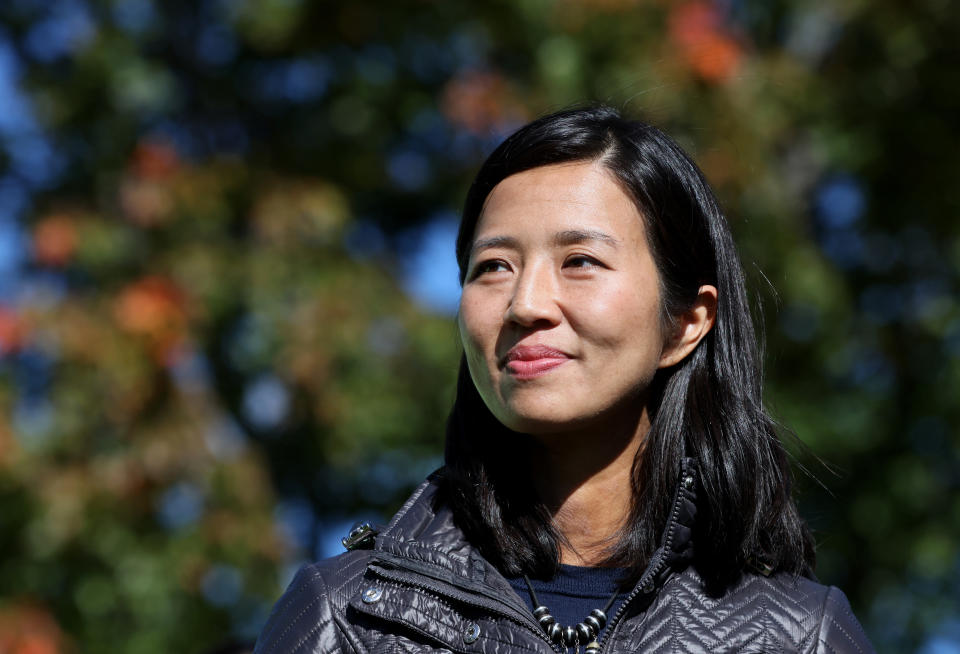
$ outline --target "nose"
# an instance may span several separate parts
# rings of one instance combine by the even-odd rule
[[[557,299],[557,284],[546,265],[527,266],[517,278],[512,297],[505,316],[506,320],[524,327],[531,327],[541,323],[545,326],[557,324],[561,318],[561,311]]]

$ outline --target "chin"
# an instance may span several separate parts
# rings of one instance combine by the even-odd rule
[[[498,411],[495,415],[499,421],[512,431],[534,435],[542,435],[567,431],[582,425],[585,421],[573,416],[560,415],[555,411],[526,411],[522,412],[510,411]]]

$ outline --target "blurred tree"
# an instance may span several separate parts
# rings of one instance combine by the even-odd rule
[[[606,101],[662,126],[694,154],[721,196],[767,307],[770,403],[837,476],[797,453],[833,493],[801,479],[802,505],[821,538],[819,576],[846,589],[881,650],[917,650],[960,609],[958,409],[954,400],[960,377],[960,237],[955,229],[957,161],[945,146],[955,134],[958,17],[946,3],[741,1],[530,0],[481,3],[323,3],[304,0],[55,0],[10,0],[0,13],[0,651],[204,651],[232,637],[252,638],[293,563],[322,553],[331,527],[364,512],[385,516],[437,462],[458,354],[452,320],[419,306],[403,292],[446,262],[431,262],[425,232],[456,211],[480,159],[511,129],[534,115],[586,100]]]

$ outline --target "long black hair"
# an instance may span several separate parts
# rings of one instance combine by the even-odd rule
[[[527,124],[505,140],[483,164],[467,195],[456,245],[462,285],[476,225],[488,194],[504,178],[539,166],[592,160],[601,164],[632,198],[645,222],[646,236],[659,274],[663,321],[667,324],[692,306],[703,284],[717,287],[718,303],[714,327],[682,362],[658,371],[651,388],[651,428],[634,462],[631,516],[617,541],[609,550],[605,564],[630,569],[634,578],[650,558],[665,527],[683,456],[696,458],[699,470],[695,563],[709,585],[722,588],[751,563],[796,574],[810,574],[814,563],[813,541],[792,500],[789,461],[774,423],[762,406],[761,362],[739,258],[725,218],[702,172],[674,141],[653,126],[623,118],[610,107],[595,107],[558,112]],[[529,482],[529,439],[519,438],[493,417],[473,385],[464,357],[460,365],[455,402],[447,425],[445,463],[439,498],[453,509],[455,520],[475,547],[505,574],[550,577],[558,567],[560,535],[552,528],[551,515]]]

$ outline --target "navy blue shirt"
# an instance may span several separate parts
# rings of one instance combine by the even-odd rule
[[[556,576],[550,580],[531,579],[531,583],[540,603],[548,607],[551,614],[561,626],[575,626],[591,613],[592,609],[603,609],[615,592],[617,596],[607,613],[608,622],[612,619],[620,605],[629,593],[629,589],[620,589],[620,579],[624,571],[618,568],[585,567],[562,564]],[[535,607],[527,584],[522,576],[506,578],[519,596],[525,601],[532,612]]]

